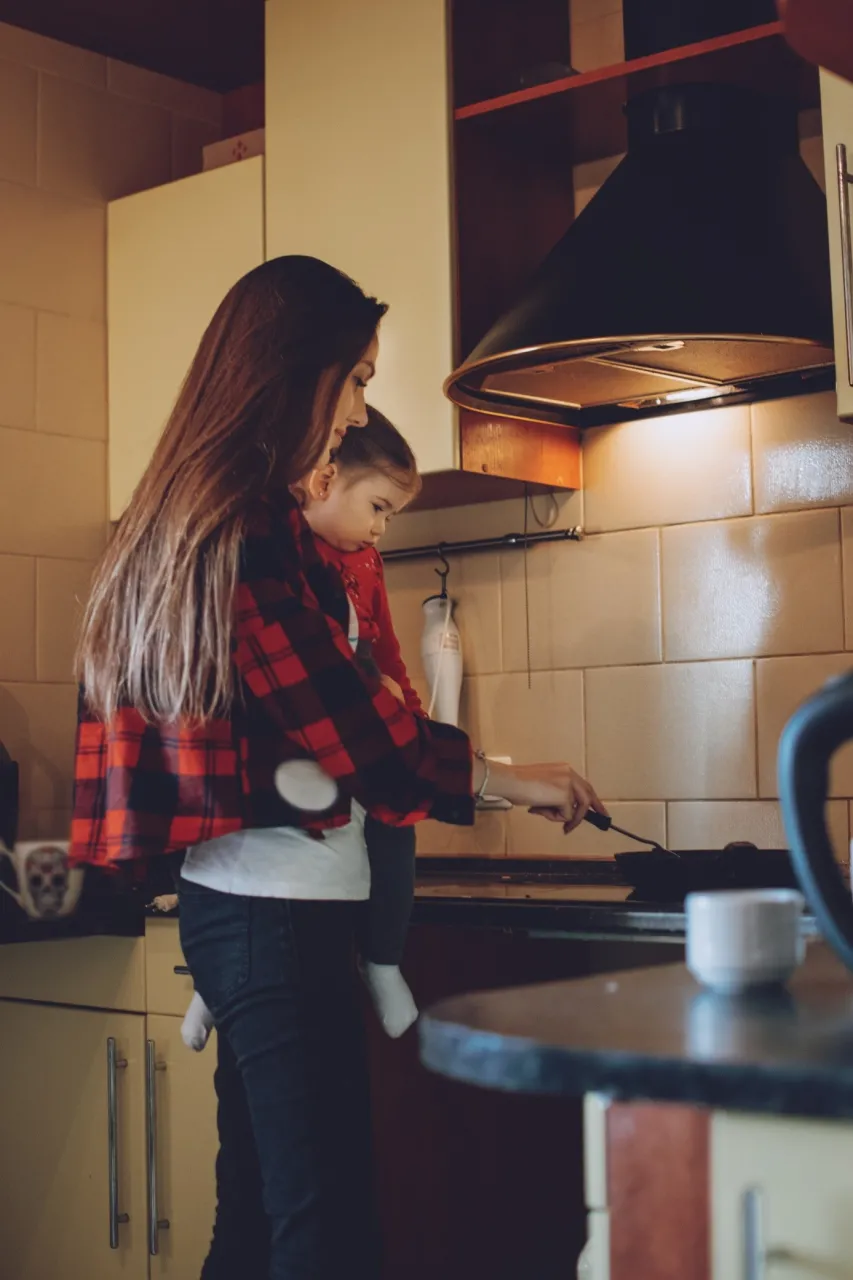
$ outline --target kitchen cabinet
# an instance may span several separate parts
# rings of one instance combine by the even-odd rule
[[[151,1256],[150,1280],[184,1280],[199,1274],[210,1244],[215,1208],[215,1160],[218,1147],[213,1073],[216,1065],[215,1036],[202,1054],[189,1052],[180,1037],[181,1017],[149,1015],[147,1019],[147,1051],[155,1070],[147,1076],[148,1089],[153,1089],[152,1128],[155,1182],[156,1220],[167,1221],[169,1225],[156,1231],[156,1253]]]
[[[587,1217],[587,1244],[578,1273],[584,1280],[771,1280],[775,1275],[790,1280],[853,1280],[853,1127],[852,1123],[706,1110],[697,1107],[650,1103],[612,1103],[590,1094],[583,1103]]]
[[[151,920],[144,939],[85,939],[4,948],[0,958],[0,993],[13,999],[0,999],[0,1152],[0,1275],[13,1280],[106,1280],[114,1274],[128,1280],[182,1280],[199,1274],[210,1243],[215,1209],[216,1105],[213,1078],[216,1062],[215,1035],[203,1054],[189,1052],[180,1038],[181,1021],[193,985],[174,968],[184,965],[175,920]],[[108,1042],[114,1042],[117,1212],[128,1217],[117,1226],[118,1249],[110,1248],[110,1159]],[[140,1012],[95,1012],[69,1003],[137,1008]]]
[[[831,1123],[716,1113],[711,1122],[712,1280],[755,1280],[777,1276],[790,1280],[848,1280],[853,1276],[853,1124]]]
[[[111,202],[108,209],[109,504],[111,520],[119,519],[146,467],[205,328],[226,292],[243,274],[263,262],[264,226],[263,203],[263,157],[257,157]]]
[[[579,447],[575,434],[506,419],[458,413],[442,393],[443,382],[466,349],[456,243],[461,225],[456,203],[452,121],[453,66],[446,0],[377,0],[365,7],[338,0],[317,0],[308,6],[293,0],[266,0],[266,254],[305,253],[329,260],[391,306],[381,328],[382,357],[369,397],[398,425],[413,447],[427,482],[421,505],[443,505],[438,477],[444,476],[444,502],[506,496],[496,478],[569,487],[579,486]],[[505,229],[498,213],[508,203],[514,208],[521,193],[494,190],[474,238],[487,241],[491,276],[501,273],[503,260],[518,256],[511,234],[495,254],[490,219]],[[533,230],[536,213],[515,230],[523,234],[524,250],[536,263],[557,236],[542,248]],[[571,171],[563,167],[564,218],[571,214]],[[469,172],[476,159],[466,154],[461,160]],[[562,19],[568,41],[568,9]],[[460,471],[469,485],[460,489]]]
[[[12,1003],[0,1002],[3,1047],[0,1056],[0,1272],[11,1280],[110,1280],[145,1280],[148,1274],[144,1089],[145,1051],[144,1018],[139,1015]],[[108,1045],[115,1045],[115,1141],[112,1148],[108,1120]],[[110,1248],[111,1214],[128,1219],[115,1224],[118,1248]],[[118,1201],[111,1207],[111,1149],[115,1156],[114,1190]]]
[[[853,184],[844,180],[842,193],[836,153],[838,143],[847,147],[847,173],[853,173],[853,84],[822,69],[820,75],[822,124],[826,181],[832,290],[838,412],[840,418],[853,419],[853,264],[849,250],[851,242],[850,205],[853,201]]]
[[[425,473],[455,468],[458,450],[454,408],[441,392],[454,360],[451,240],[451,172],[446,7],[444,0],[374,0],[370,5],[354,5],[347,0],[267,0],[266,80],[267,256],[301,252],[325,259],[354,277],[367,291],[392,304],[381,328],[382,358],[369,396],[405,433]]]

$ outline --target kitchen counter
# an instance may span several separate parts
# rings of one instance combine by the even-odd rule
[[[562,937],[605,941],[634,940],[681,944],[686,933],[683,900],[667,901],[644,896],[627,884],[614,860],[462,859],[421,859],[419,866],[413,922],[512,929]],[[808,913],[803,918],[802,932],[807,939],[818,936],[815,919]]]
[[[822,944],[813,943],[789,989],[737,999],[717,996],[700,988],[681,964],[451,998],[430,1009],[420,1022],[421,1059],[430,1069],[453,1079],[500,1090],[552,1095],[603,1093],[622,1100],[640,1099],[734,1110],[826,1118],[853,1118],[853,978]]]
[[[683,902],[644,896],[627,884],[614,860],[553,860],[533,858],[445,858],[419,858],[413,924],[510,931],[536,936],[605,942],[632,941],[683,944],[685,925]],[[153,866],[151,883],[130,885],[128,880],[90,871],[77,912],[66,920],[31,922],[6,895],[0,895],[0,942],[44,941],[52,938],[109,934],[119,936],[142,935],[146,916],[162,915],[149,905],[155,895],[173,891],[169,868]],[[803,927],[807,938],[816,935],[815,922],[807,915]]]

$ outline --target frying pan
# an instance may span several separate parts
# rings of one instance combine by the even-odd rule
[[[602,830],[616,830],[634,840],[651,846],[648,850],[615,854],[615,861],[624,879],[643,896],[668,901],[679,901],[689,892],[721,889],[778,888],[797,888],[797,882],[787,849],[760,849],[751,842],[732,842],[721,849],[674,851],[666,849],[656,841],[648,840],[614,826],[611,819],[592,811],[586,817],[591,824]]]

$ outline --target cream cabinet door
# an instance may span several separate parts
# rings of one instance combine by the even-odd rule
[[[215,1158],[218,1149],[213,1075],[216,1063],[215,1037],[200,1055],[186,1048],[180,1037],[180,1017],[149,1015],[147,1021],[148,1053],[153,1056],[154,1071],[147,1076],[155,1105],[150,1109],[154,1179],[152,1187],[151,1221],[169,1222],[152,1233],[151,1279],[156,1280],[188,1280],[199,1275],[211,1241],[215,1204]]]
[[[112,202],[108,209],[108,300],[110,517],[114,520],[121,515],[149,460],[202,335],[218,304],[237,279],[263,261],[263,157],[256,157]]]
[[[842,195],[837,159],[837,146],[842,143],[847,149],[847,172],[853,174],[853,84],[821,69],[820,77],[822,125],[825,164],[836,367],[836,381],[839,418],[853,418],[853,266],[850,255],[845,257],[843,247],[845,239],[849,249],[851,242],[850,210],[853,206],[853,185],[844,181],[845,199]]]
[[[712,1121],[712,1280],[853,1280],[853,1124],[716,1114]]]
[[[143,1280],[147,1277],[144,1082],[144,1018],[140,1015],[95,1012],[80,1009],[0,1002],[0,1274],[10,1280]],[[114,1094],[108,1083],[108,1045],[112,1039],[115,1049]],[[111,1225],[116,1237],[111,1248]]]
[[[391,306],[382,326],[380,367],[368,398],[392,419],[411,443],[424,473],[458,467],[455,411],[441,391],[453,363],[453,270],[451,254],[451,128],[445,0],[373,0],[367,5],[344,0],[266,0],[266,228],[268,256],[301,252],[330,261]]]

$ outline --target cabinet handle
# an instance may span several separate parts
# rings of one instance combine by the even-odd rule
[[[753,1187],[745,1190],[742,1197],[743,1280],[765,1280],[765,1269],[766,1253],[764,1245],[763,1198],[760,1188]]]
[[[186,965],[175,965],[173,971],[176,976],[190,976],[190,968]]]
[[[118,1129],[117,1072],[127,1067],[127,1060],[118,1057],[115,1037],[108,1037],[107,1048],[108,1170],[109,1219],[110,1248],[116,1251],[119,1247],[119,1226],[129,1222],[129,1214],[119,1212]]]
[[[848,383],[853,387],[853,252],[851,248],[851,222],[849,193],[848,189],[853,181],[853,177],[847,169],[847,150],[845,144],[837,144],[836,149],[836,159],[841,242],[843,299],[847,356]]]
[[[159,1231],[170,1228],[170,1220],[159,1217],[157,1178],[157,1115],[156,1092],[156,1072],[166,1070],[165,1064],[157,1064],[155,1042],[149,1039],[146,1046],[146,1093],[147,1115],[147,1168],[148,1192],[149,1254],[153,1257],[159,1253]]]

